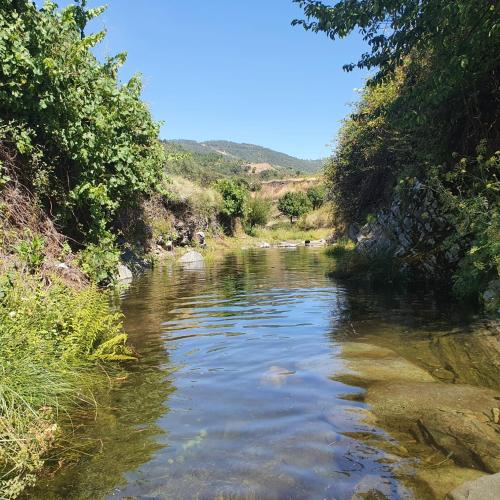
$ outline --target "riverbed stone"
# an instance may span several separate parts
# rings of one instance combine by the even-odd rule
[[[367,389],[366,398],[381,425],[390,429],[411,434],[419,440],[437,449],[460,465],[493,473],[500,470],[500,426],[494,422],[494,408],[498,408],[500,401],[500,393],[494,390],[467,385],[423,382],[392,382],[374,384]]]
[[[466,482],[457,488],[448,493],[445,500],[498,500],[500,497],[500,473],[495,473],[497,474],[483,476],[474,480]]]
[[[260,380],[261,384],[269,386],[280,387],[286,382],[287,378],[295,373],[295,372],[284,367],[278,366],[271,366],[262,376]]]
[[[203,256],[198,252],[194,251],[189,251],[181,257],[179,258],[179,262],[182,263],[196,263],[203,262],[204,260]]]

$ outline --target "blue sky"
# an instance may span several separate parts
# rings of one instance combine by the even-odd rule
[[[300,27],[291,27],[291,20],[301,16],[301,10],[289,0],[108,0],[106,12],[89,27],[93,30],[106,27],[108,35],[97,51],[100,56],[126,51],[128,58],[120,76],[125,79],[135,72],[143,73],[144,98],[149,104],[155,118],[164,122],[161,131],[161,138],[184,138],[197,140],[222,139],[259,144],[303,158],[316,158],[328,155],[342,119],[350,110],[349,104],[358,98],[355,89],[363,85],[367,73],[360,71],[345,73],[341,64],[354,61],[366,47],[358,35],[335,43],[322,34],[307,33]],[[90,6],[101,5],[100,1],[90,0]]]

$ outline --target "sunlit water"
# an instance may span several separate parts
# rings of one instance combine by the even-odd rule
[[[397,444],[385,431],[363,420],[362,388],[337,381],[335,376],[347,370],[341,352],[342,342],[370,338],[386,345],[406,343],[408,352],[444,331],[464,332],[463,317],[452,320],[449,306],[440,307],[430,295],[401,296],[389,288],[385,295],[344,287],[327,276],[332,262],[318,249],[247,251],[198,268],[162,267],[136,279],[120,300],[130,341],[141,357],[130,368],[128,377],[111,377],[109,389],[99,396],[103,407],[74,426],[77,441],[89,443],[88,456],[42,481],[33,498],[336,498],[414,498],[413,470],[418,466],[419,456],[396,457],[386,451]],[[462,376],[451,366],[445,368],[435,359],[433,369],[443,369],[450,380]]]

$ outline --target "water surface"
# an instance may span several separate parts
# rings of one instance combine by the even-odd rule
[[[33,496],[40,498],[296,498],[420,498],[425,495],[414,478],[422,458],[417,449],[398,453],[399,442],[364,416],[368,406],[363,402],[363,385],[338,376],[351,371],[342,355],[343,343],[362,341],[393,348],[443,381],[495,385],[488,371],[464,361],[455,346],[463,344],[460,335],[469,335],[469,318],[447,303],[439,304],[434,296],[422,293],[402,295],[389,287],[382,293],[341,285],[327,276],[333,262],[316,249],[272,249],[230,254],[215,263],[191,269],[174,266],[160,267],[135,280],[120,300],[130,341],[138,352],[139,360],[130,367],[127,377],[114,377],[100,398],[103,407],[75,426],[77,438],[90,444],[88,454],[75,465],[44,479]],[[449,337],[453,339],[453,355],[446,354]]]

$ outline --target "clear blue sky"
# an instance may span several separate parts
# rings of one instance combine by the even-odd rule
[[[349,104],[358,98],[355,89],[363,85],[367,72],[344,73],[342,64],[355,61],[366,47],[358,35],[335,43],[322,34],[307,33],[300,27],[291,27],[291,20],[301,16],[302,11],[289,0],[107,0],[108,10],[89,27],[93,30],[105,27],[109,33],[98,51],[98,55],[111,55],[121,51],[128,52],[128,58],[120,76],[125,79],[135,72],[143,73],[144,98],[149,104],[156,119],[164,121],[161,132],[161,138],[184,138],[197,140],[220,139],[259,144],[303,158],[318,158],[328,155],[342,119],[350,110]],[[89,0],[90,6],[103,5],[99,1]],[[69,4],[69,0],[60,0],[60,6]]]

